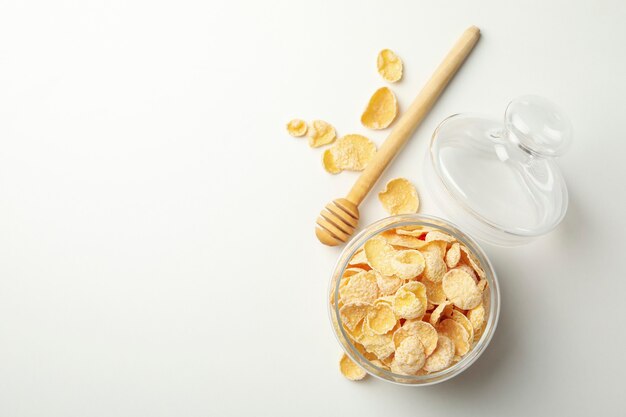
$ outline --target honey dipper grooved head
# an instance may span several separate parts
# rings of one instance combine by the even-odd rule
[[[316,235],[320,242],[329,246],[335,246],[346,242],[353,233],[358,223],[359,214],[357,206],[346,199],[343,198],[335,200],[328,204],[321,212],[316,223]]]

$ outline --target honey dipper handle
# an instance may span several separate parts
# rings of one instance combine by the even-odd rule
[[[426,115],[473,48],[480,36],[480,30],[473,25],[464,32],[427,83],[422,89],[413,102],[400,118],[372,161],[367,166],[354,185],[347,196],[348,200],[358,206],[371,189],[387,166]]]

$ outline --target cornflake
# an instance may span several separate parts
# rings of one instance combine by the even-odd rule
[[[433,352],[436,347],[438,336],[436,329],[432,325],[425,321],[417,320],[406,320],[404,324],[395,332],[393,338],[396,349],[399,345],[406,337],[414,335],[419,338],[424,348],[425,355],[428,356]]]
[[[397,234],[393,231],[386,231],[380,235],[391,245],[398,248],[402,248],[419,249],[423,247],[428,244],[424,241],[412,236],[408,236]]]
[[[458,310],[452,310],[451,315],[451,319],[457,322],[465,329],[468,334],[468,340],[471,341],[474,339],[474,331],[473,326],[467,316]]]
[[[445,260],[448,267],[449,268],[453,268],[458,265],[458,264],[460,260],[460,245],[458,242],[453,244],[452,245],[448,250],[446,254]]]
[[[309,127],[308,130],[309,145],[314,148],[329,144],[333,142],[336,137],[336,133],[334,127],[328,123],[321,120],[314,120]]]
[[[461,256],[462,259],[466,260],[480,278],[485,278],[484,270],[480,267],[478,259],[471,253],[467,247],[460,245],[460,249],[462,253]]]
[[[370,99],[368,104],[361,117],[361,122],[364,127],[371,129],[383,129],[389,126],[398,114],[398,107],[397,100],[393,92],[388,87],[382,87],[375,92]]]
[[[391,263],[395,276],[402,279],[411,279],[422,273],[425,267],[425,261],[423,256],[418,250],[402,250],[396,252],[393,256]]]
[[[416,213],[419,208],[419,198],[415,187],[406,178],[396,178],[389,181],[386,186],[385,189],[378,194],[379,199],[384,208],[390,215],[407,214]]]
[[[446,336],[454,342],[455,350],[456,355],[462,356],[469,352],[470,344],[470,340],[469,335],[463,326],[456,321],[451,319],[445,319],[437,326],[438,333]]]
[[[394,312],[397,317],[407,319],[423,317],[427,307],[414,293],[401,289],[395,294],[392,307]]]
[[[364,271],[351,276],[347,284],[339,289],[340,300],[347,304],[354,302],[373,303],[378,296],[378,287],[376,281],[376,275],[371,271]]]
[[[341,358],[339,364],[340,370],[342,374],[348,379],[352,381],[356,381],[361,380],[366,376],[366,372],[360,367],[355,363],[344,353]]]
[[[423,227],[419,226],[415,227],[410,227],[406,226],[404,227],[400,227],[395,230],[397,234],[401,235],[412,236],[418,238],[424,238],[423,240],[425,240],[425,235],[430,231],[430,229]]]
[[[369,309],[372,305],[368,303],[358,302],[352,302],[341,307],[340,312],[341,319],[347,329],[353,332],[355,329],[361,322],[365,317]]]
[[[300,137],[305,135],[307,131],[308,127],[305,121],[300,119],[293,119],[287,123],[287,130],[290,135],[294,137]]]
[[[449,243],[451,243],[455,241],[455,239],[451,236],[442,232],[436,231],[429,231],[425,236],[425,240],[426,242],[437,241],[441,241]]]
[[[397,320],[394,314],[393,310],[389,304],[383,302],[381,303],[377,303],[372,307],[371,307],[367,313],[367,324],[372,331],[372,332],[380,335],[384,335],[395,327]]]
[[[355,171],[362,171],[373,158],[376,153],[376,145],[369,139],[361,135],[354,134],[350,134],[342,137],[335,142],[330,148],[325,150],[322,157],[323,164],[326,171],[332,174],[336,174],[344,170]]]
[[[367,259],[365,256],[364,250],[363,249],[359,249],[352,257],[349,262],[348,264],[351,265],[362,265],[367,263]]]
[[[389,82],[394,82],[398,81],[402,78],[403,72],[403,64],[401,59],[392,51],[388,49],[384,49],[379,52],[377,60],[377,67],[379,73],[383,79]]]
[[[388,333],[381,335],[374,333],[368,326],[367,322],[364,322],[363,327],[362,334],[359,341],[364,347],[366,351],[375,355],[381,360],[385,359],[394,353],[395,349],[392,338],[393,334],[393,329]]]
[[[451,365],[455,352],[455,346],[451,339],[443,335],[439,335],[437,342],[437,346],[433,353],[425,360],[424,370],[430,373],[433,372],[437,372],[447,368]]]
[[[438,325],[440,320],[442,316],[450,316],[453,309],[452,304],[446,301],[441,304],[435,308],[431,314],[429,321],[431,325],[436,326]]]
[[[425,267],[423,275],[425,279],[435,283],[441,282],[444,277],[446,273],[447,269],[446,265],[439,253],[439,252],[433,253],[435,252],[425,251],[421,254],[423,254],[425,261]]]
[[[367,241],[364,246],[365,255],[369,265],[381,274],[387,276],[393,276],[395,271],[392,264],[393,255],[395,252],[394,248],[385,241],[385,239],[380,236],[375,236]]]
[[[454,269],[461,270],[465,272],[472,277],[473,280],[477,283],[479,282],[476,273],[475,273],[473,268],[468,265],[459,263],[456,267],[452,268]]]
[[[358,267],[350,267],[345,270],[343,275],[344,279],[342,282],[342,286],[348,283],[350,277],[357,274],[361,272],[366,272],[366,270]]]
[[[404,280],[393,276],[385,276],[377,273],[377,282],[379,289],[380,294],[384,295],[388,295],[395,294],[398,289],[404,284]],[[383,300],[382,296],[379,300]]]
[[[445,274],[442,284],[443,290],[449,300],[457,307],[465,310],[475,308],[481,301],[481,292],[470,275],[461,270],[453,269]]]
[[[440,282],[433,282],[427,279],[423,279],[422,282],[426,288],[426,292],[429,303],[436,305],[439,305],[447,301],[447,297],[443,290],[442,283]]]
[[[446,253],[447,243],[439,240],[434,241],[426,242],[424,246],[421,248],[422,252],[431,252],[435,254],[439,258],[444,258]]]
[[[409,375],[416,374],[424,365],[426,358],[424,347],[417,335],[410,335],[404,338],[396,349],[393,361],[391,365],[392,372],[405,375]]]
[[[468,311],[467,317],[471,324],[473,328],[475,335],[482,329],[485,319],[485,309],[482,303],[476,307]]]

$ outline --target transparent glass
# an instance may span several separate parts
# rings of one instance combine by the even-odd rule
[[[487,347],[496,328],[500,307],[500,299],[499,288],[496,275],[491,264],[483,251],[476,242],[452,224],[442,219],[424,215],[399,215],[380,220],[372,224],[352,239],[343,250],[335,267],[329,286],[329,312],[331,323],[338,341],[348,356],[368,373],[373,376],[383,380],[403,385],[424,386],[439,383],[458,375],[474,363]],[[471,351],[458,362],[447,369],[426,375],[410,376],[396,374],[374,365],[357,350],[348,337],[342,325],[338,307],[339,287],[341,279],[350,259],[354,254],[367,240],[381,232],[396,227],[417,225],[437,228],[452,236],[465,245],[476,255],[485,271],[490,291],[490,309],[485,329],[481,337],[475,344]]]
[[[424,166],[426,181],[440,208],[450,217],[476,237],[491,243],[508,246],[518,245],[551,231],[561,222],[567,210],[568,196],[566,184],[554,159],[566,152],[571,143],[572,128],[568,119],[556,106],[545,99],[535,96],[523,96],[511,102],[505,112],[504,122],[489,118],[468,114],[458,114],[445,119],[434,132]]]

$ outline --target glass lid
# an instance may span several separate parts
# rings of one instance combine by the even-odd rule
[[[427,162],[431,186],[439,190],[435,194],[440,206],[453,220],[466,226],[479,237],[497,244],[518,244],[548,232],[558,225],[566,213],[568,200],[567,187],[554,158],[564,153],[571,143],[572,129],[569,120],[555,105],[538,96],[523,96],[511,102],[506,110],[504,121],[472,115],[460,114],[449,117],[440,124],[432,138]]]

